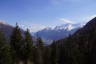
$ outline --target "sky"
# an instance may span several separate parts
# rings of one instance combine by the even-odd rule
[[[32,31],[30,32],[35,32],[46,27],[52,27],[63,24],[68,23],[82,23],[86,22],[90,19],[94,17],[96,17],[96,0],[0,0],[0,21],[11,25],[14,26],[15,26],[16,22],[18,23],[20,27],[24,29],[28,28]]]

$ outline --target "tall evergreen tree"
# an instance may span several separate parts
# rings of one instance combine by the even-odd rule
[[[33,60],[33,44],[32,37],[28,29],[27,30],[25,34],[25,41],[24,39],[25,43],[24,47],[25,49],[24,50],[25,62],[27,64],[28,62],[26,61],[30,60],[28,61]]]
[[[22,43],[23,39],[20,28],[19,27],[17,23],[16,26],[14,29],[12,34],[10,43],[11,47],[11,48],[14,52],[14,56],[17,62],[17,63],[23,58],[22,55],[22,47],[23,41]],[[19,61],[19,59],[20,59],[20,60]]]

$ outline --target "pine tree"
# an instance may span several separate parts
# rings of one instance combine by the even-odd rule
[[[11,47],[12,50],[14,54],[13,55],[16,60],[16,62],[18,62],[23,58],[22,55],[22,46],[23,42],[21,41],[23,41],[23,37],[22,36],[21,31],[18,25],[16,23],[16,27],[14,29],[12,34],[10,43]]]
[[[27,64],[28,59],[29,61],[32,60],[33,60],[33,44],[32,37],[28,29],[27,30],[25,34],[25,38],[24,42],[25,40],[24,50],[25,62]]]

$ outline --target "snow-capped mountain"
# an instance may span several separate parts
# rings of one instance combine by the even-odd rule
[[[53,40],[57,40],[67,37],[71,34],[72,34],[78,30],[78,29],[82,27],[82,24],[78,23],[79,24],[72,24],[68,23],[66,24],[62,24],[64,25],[57,26],[53,28],[49,27],[39,31],[35,33],[35,36],[41,37],[46,43],[47,41],[49,45],[50,40],[52,43]]]
[[[54,30],[64,30],[71,31],[73,29],[80,27],[82,27],[82,24],[74,24],[69,23],[65,24],[58,26],[55,27]]]

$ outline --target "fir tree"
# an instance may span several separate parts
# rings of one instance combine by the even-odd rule
[[[24,42],[25,40],[24,50],[25,62],[26,64],[28,59],[29,61],[32,60],[33,60],[33,44],[32,37],[28,29],[27,30],[25,34],[25,38]]]
[[[13,55],[17,62],[18,62],[23,58],[22,53],[22,46],[23,42],[21,41],[23,41],[23,37],[22,36],[21,31],[18,25],[16,23],[16,27],[14,29],[12,34],[10,43],[11,47],[12,50],[14,54]],[[19,59],[20,59],[20,60],[19,61]]]

